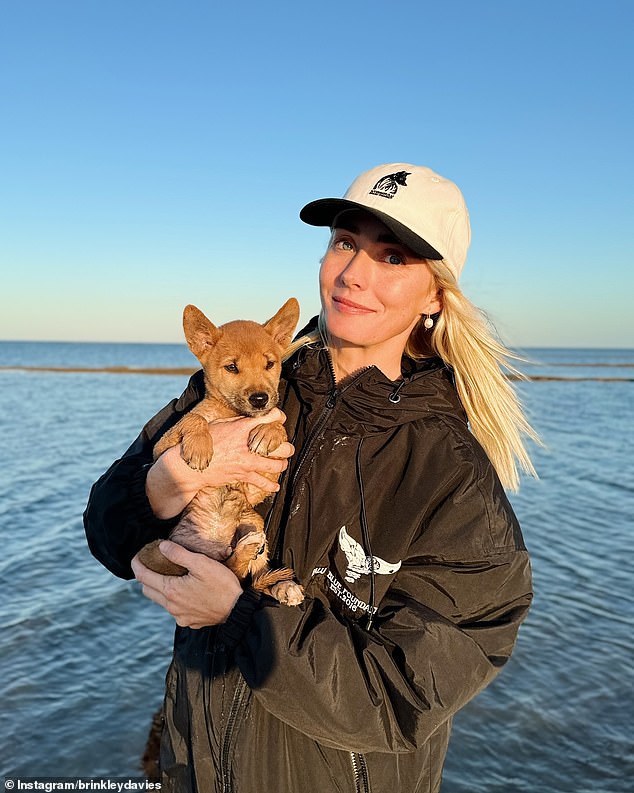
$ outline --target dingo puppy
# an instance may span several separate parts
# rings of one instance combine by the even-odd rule
[[[190,304],[185,308],[183,318],[185,336],[191,350],[201,363],[204,371],[205,397],[156,443],[153,452],[155,460],[167,449],[180,443],[182,457],[192,469],[204,470],[213,459],[213,442],[208,430],[208,422],[221,418],[263,415],[277,405],[282,353],[290,342],[299,317],[298,301],[291,297],[265,325],[249,321],[234,321],[215,327],[200,310]],[[251,575],[253,587],[289,605],[295,605],[303,601],[303,589],[293,581],[293,571],[287,568],[273,570],[268,567],[268,549],[263,521],[252,505],[259,503],[269,494],[251,486],[240,484],[203,488],[188,505],[170,535],[170,539],[195,552],[201,552],[222,561],[242,580]],[[249,449],[259,454],[268,455],[287,439],[282,423],[264,423],[254,428],[249,437]],[[184,575],[188,570],[169,561],[161,554],[156,541],[145,546],[139,554],[140,560],[149,568],[166,575]],[[234,550],[226,557],[229,545]]]

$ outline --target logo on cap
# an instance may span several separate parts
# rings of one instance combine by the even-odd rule
[[[407,186],[406,181],[406,177],[410,175],[410,172],[400,171],[395,173],[385,176],[378,180],[374,186],[369,192],[370,195],[376,195],[390,199],[397,193],[399,186]]]

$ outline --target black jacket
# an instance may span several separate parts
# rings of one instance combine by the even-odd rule
[[[267,519],[269,542],[279,561],[292,566],[308,594],[302,606],[290,608],[246,589],[224,626],[195,630],[177,628],[173,661],[168,672],[162,749],[163,789],[207,793],[350,791],[438,791],[453,714],[492,680],[508,658],[531,601],[530,565],[517,521],[492,466],[471,433],[447,368],[437,359],[411,366],[396,384],[372,366],[335,388],[328,352],[314,345],[303,348],[286,364],[281,406],[288,416],[287,428],[297,450]],[[174,521],[158,521],[152,514],[143,488],[154,442],[204,394],[201,373],[196,374],[181,397],[152,419],[132,446],[93,487],[85,516],[86,534],[93,554],[116,575],[131,578],[130,559],[146,541],[167,535]]]

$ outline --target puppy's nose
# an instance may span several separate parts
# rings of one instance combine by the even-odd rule
[[[255,409],[260,409],[264,408],[267,404],[269,400],[268,394],[261,392],[257,392],[249,395],[249,401]]]

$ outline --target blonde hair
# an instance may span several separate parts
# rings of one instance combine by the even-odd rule
[[[527,379],[512,362],[525,360],[505,347],[496,337],[484,314],[462,293],[452,272],[444,262],[427,260],[441,298],[442,310],[431,333],[425,331],[421,320],[410,334],[405,351],[412,358],[419,359],[435,353],[453,369],[458,394],[466,412],[471,430],[484,449],[505,487],[516,491],[519,487],[519,468],[533,476],[538,477],[524,443],[524,436],[540,444],[540,439],[526,418],[518,396],[507,375],[522,380]]]
[[[425,329],[422,317],[409,336],[404,352],[416,361],[436,355],[452,368],[459,397],[467,415],[471,431],[484,449],[504,486],[517,492],[519,486],[519,468],[533,476],[537,475],[525,446],[523,435],[540,444],[540,439],[526,418],[520,401],[507,375],[523,380],[528,379],[511,363],[523,359],[505,347],[494,335],[484,314],[462,293],[452,272],[443,261],[427,260],[441,300],[442,309],[432,331]],[[322,313],[316,329],[292,342],[284,357],[289,357],[302,346],[327,338]]]

